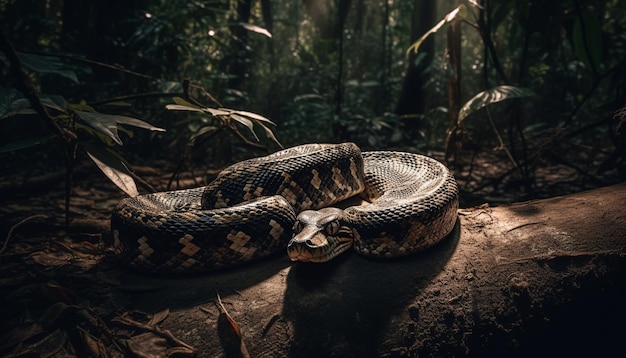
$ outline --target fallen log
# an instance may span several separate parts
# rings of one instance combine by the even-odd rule
[[[126,285],[153,285],[151,290],[135,295],[135,304],[144,311],[155,312],[169,308],[171,313],[162,325],[196,349],[199,356],[213,357],[224,355],[217,328],[220,312],[214,303],[217,289],[232,319],[239,325],[242,338],[251,356],[295,356],[299,357],[350,356],[358,357],[377,356],[403,357],[420,356],[576,356],[585,355],[602,356],[622,347],[626,314],[623,298],[626,291],[626,183],[565,196],[498,207],[482,207],[460,210],[456,230],[439,245],[416,256],[395,261],[371,261],[350,253],[332,263],[320,265],[291,264],[285,256],[239,269],[188,278],[159,278],[129,274],[123,278]]]

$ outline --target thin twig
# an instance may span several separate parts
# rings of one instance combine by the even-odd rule
[[[533,225],[545,225],[545,223],[541,222],[528,222],[530,223],[526,223],[518,225],[506,231],[505,233],[509,233],[520,228]]]
[[[0,249],[0,254],[1,256],[8,246],[10,240],[12,236],[15,229],[28,221],[38,218],[46,218],[46,215],[40,214],[36,214],[23,219],[11,227],[8,232],[3,245]]]
[[[99,101],[88,103],[92,106],[97,106],[109,103],[123,101],[140,99],[155,98],[163,98],[163,97],[167,98],[175,96],[183,96],[183,93],[169,92],[150,92],[148,93],[144,93],[125,95],[111,98]]]
[[[515,168],[519,168],[519,165],[510,152],[504,143],[504,142],[490,114],[489,108],[486,108],[487,113],[487,117],[490,124],[495,133],[500,144],[500,146],[505,152],[507,156],[514,166]]]
[[[223,105],[203,87],[198,85],[192,84],[194,83],[189,83],[189,85],[190,87],[198,90],[216,104],[220,107],[223,107]]]
[[[182,158],[178,163],[168,182],[167,187],[169,190],[175,178],[177,182],[177,188],[179,184],[178,180],[180,173],[182,170],[183,166],[186,161],[191,155],[192,150],[196,144],[196,139],[200,139],[199,145],[201,145],[221,131],[222,128],[217,128],[219,129],[201,137],[197,137],[189,141],[186,148]]]
[[[44,56],[61,58],[73,60],[73,61],[85,63],[102,67],[133,75],[139,77],[151,80],[158,80],[155,77],[148,75],[140,73],[127,69],[121,65],[117,64],[110,64],[97,61],[80,57],[70,55],[60,54],[61,53],[53,54],[40,52],[26,51],[22,51],[20,52],[34,54],[40,56]]]
[[[193,351],[197,350],[192,346],[179,339],[175,336],[167,329],[162,328],[157,325],[153,326],[134,320],[130,318],[121,316],[118,316],[114,318],[113,317],[112,321],[128,326],[137,328],[154,334],[163,338],[165,338],[178,345]]]

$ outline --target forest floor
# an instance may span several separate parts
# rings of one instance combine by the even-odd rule
[[[440,245],[413,258],[391,262],[374,262],[349,254],[330,264],[315,266],[292,264],[285,255],[236,269],[188,277],[143,275],[120,266],[112,253],[109,220],[113,208],[124,195],[87,162],[77,168],[70,199],[71,226],[64,227],[64,171],[34,173],[29,168],[1,178],[0,237],[0,356],[18,356],[29,353],[41,356],[124,356],[130,351],[139,356],[221,356],[235,340],[224,324],[224,308],[238,325],[250,356],[407,356],[492,355],[508,353],[526,357],[558,352],[562,344],[570,345],[565,352],[596,352],[579,342],[595,340],[618,342],[623,331],[601,327],[626,318],[623,307],[615,313],[626,287],[623,272],[626,239],[623,232],[614,234],[604,251],[571,250],[557,261],[547,252],[528,260],[539,246],[562,247],[571,236],[558,232],[547,232],[547,226],[517,220],[538,213],[565,226],[568,211],[576,211],[570,200],[546,202],[546,212],[524,212],[502,204],[575,193],[620,182],[618,174],[605,174],[600,180],[566,165],[551,165],[536,171],[537,185],[532,193],[514,182],[503,183],[499,178],[503,170],[500,157],[477,157],[472,168],[464,167],[457,172],[463,207],[455,232]],[[522,228],[525,236],[559,237],[564,241],[551,246],[538,237],[528,246],[507,242],[507,258],[494,254],[491,241],[472,239],[493,229],[494,223],[508,223],[510,232]],[[135,168],[138,174],[158,190],[164,190],[171,174],[171,164]],[[571,302],[566,298],[582,288],[604,294]],[[181,188],[200,185],[203,179],[183,178],[179,183]],[[448,331],[446,338],[437,342],[425,333]],[[586,233],[599,232],[607,228],[588,225]],[[614,220],[623,221],[623,209],[610,215]],[[580,325],[593,324],[595,331],[574,329]],[[538,347],[550,340],[555,340],[548,350]],[[558,311],[557,315],[542,315],[543,310]],[[601,193],[610,200],[612,188]],[[583,194],[589,203],[596,194]],[[492,263],[506,261],[503,266]]]

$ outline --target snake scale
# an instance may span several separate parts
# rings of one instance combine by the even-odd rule
[[[206,187],[148,194],[122,200],[113,212],[111,222],[116,250],[136,270],[158,273],[176,273],[199,272],[235,266],[260,259],[287,250],[292,261],[326,262],[352,247],[358,254],[372,258],[393,258],[415,253],[433,245],[449,234],[457,221],[458,193],[456,181],[448,169],[438,161],[418,154],[388,151],[363,152],[353,143],[336,144],[308,144],[286,149],[267,156],[247,160],[228,166]],[[341,209],[331,206],[356,196],[362,198],[364,203]]]

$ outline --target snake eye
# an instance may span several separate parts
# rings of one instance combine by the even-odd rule
[[[292,231],[295,233],[299,233],[302,229],[302,222],[300,220],[296,220],[293,226]]]
[[[335,220],[334,220],[330,222],[325,226],[326,235],[334,235],[338,233],[339,231],[339,222]]]

